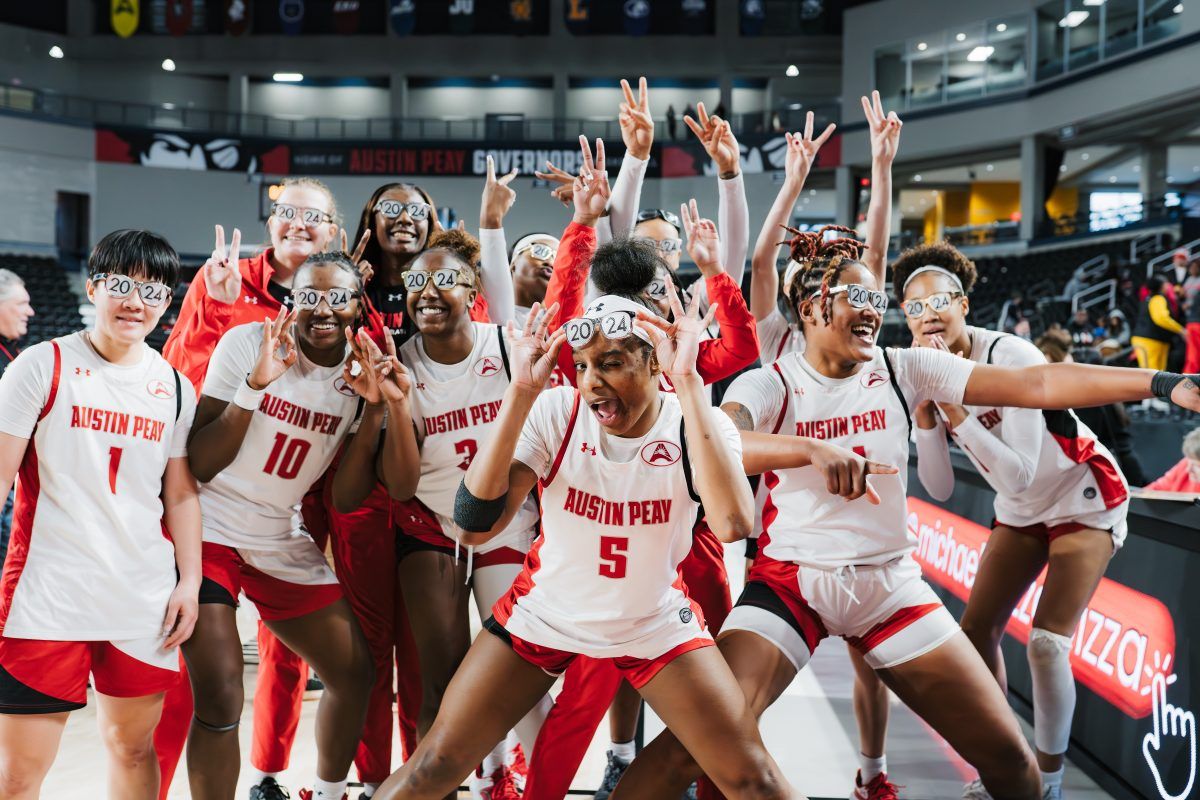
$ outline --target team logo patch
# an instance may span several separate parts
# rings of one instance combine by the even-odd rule
[[[502,363],[499,358],[487,356],[482,358],[474,364],[474,371],[481,377],[486,377],[498,373],[502,370]]]
[[[1088,487],[1084,489],[1083,494],[1084,498],[1090,500],[1094,499],[1097,495],[1097,490],[1093,487]]]
[[[684,624],[690,623],[693,619],[694,615],[691,609],[687,608],[679,610],[679,616],[681,620]]]
[[[335,390],[344,396],[353,397],[357,396],[357,394],[353,388],[348,384],[343,376],[338,376],[333,383]]]
[[[865,388],[873,388],[888,383],[888,374],[882,370],[873,370],[863,375],[861,382]]]
[[[162,380],[154,379],[149,382],[146,387],[149,394],[153,397],[163,399],[169,399],[175,397],[175,387]]]
[[[648,443],[643,447],[640,454],[643,461],[650,466],[669,466],[678,462],[681,457],[681,448],[675,443],[661,440],[657,440]]]

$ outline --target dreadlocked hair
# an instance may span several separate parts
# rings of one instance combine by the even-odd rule
[[[789,304],[802,317],[813,309],[814,295],[819,292],[822,317],[827,324],[830,319],[830,287],[835,284],[841,272],[850,265],[858,263],[866,244],[857,239],[855,229],[833,225],[824,226],[816,231],[802,231],[783,224],[784,230],[794,234],[792,238],[779,243],[788,245],[791,259],[801,266],[786,288]],[[826,240],[825,234],[830,231],[851,234]]]

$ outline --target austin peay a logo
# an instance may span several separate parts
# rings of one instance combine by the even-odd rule
[[[692,610],[688,608],[684,608],[679,611],[679,616],[681,620],[684,624],[688,624],[693,620],[694,616]]]
[[[351,397],[358,396],[354,389],[350,386],[342,376],[339,376],[333,381],[334,389],[344,396]]]
[[[169,399],[174,397],[175,393],[175,387],[165,381],[158,379],[149,381],[146,388],[149,394],[153,397],[163,399]]]
[[[886,384],[889,379],[887,373],[882,370],[871,370],[863,375],[861,382],[865,388],[874,388]]]
[[[673,442],[657,440],[648,443],[643,447],[640,454],[643,461],[650,466],[669,466],[679,462],[681,455],[681,448]]]
[[[500,360],[494,357],[486,356],[475,363],[474,370],[479,377],[486,377],[500,372],[502,368]]]

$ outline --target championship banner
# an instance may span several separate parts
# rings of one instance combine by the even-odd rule
[[[284,35],[297,35],[301,33],[305,14],[305,5],[304,0],[279,0],[279,17]]]
[[[168,33],[173,36],[182,36],[190,31],[194,23],[194,13],[193,0],[165,0],[165,27]]]
[[[565,0],[564,7],[564,21],[569,32],[576,35],[583,35],[589,32],[591,21],[591,0]]]
[[[449,28],[450,34],[458,36],[472,34],[475,24],[475,0],[448,0]]]
[[[335,31],[341,35],[352,35],[359,32],[361,17],[361,0],[335,0],[332,11]]]
[[[630,36],[645,36],[650,30],[651,7],[650,0],[624,0],[622,12],[623,16],[623,24],[625,33]]]
[[[252,0],[225,0],[224,25],[226,33],[233,36],[240,36],[246,33],[249,29],[252,16]]]
[[[139,0],[111,0],[111,22],[113,31],[121,38],[128,38],[136,32],[139,22]]]
[[[407,36],[413,33],[416,22],[416,13],[415,0],[389,0],[389,8],[388,13],[391,27],[394,33],[399,36]]]
[[[765,24],[765,15],[764,0],[741,0],[739,11],[740,17],[740,32],[742,36],[755,37],[762,34]]]

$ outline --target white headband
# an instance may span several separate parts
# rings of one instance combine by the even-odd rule
[[[802,267],[800,263],[794,260],[789,260],[784,273],[782,285],[785,294],[788,292],[790,283]]]
[[[512,252],[514,258],[524,250],[538,243],[543,243],[549,246],[553,249],[557,250],[560,242],[557,238],[549,234],[541,233],[532,233],[524,236],[515,243]]]
[[[609,313],[616,311],[628,312],[636,319],[638,311],[644,311],[649,313],[647,308],[627,298],[612,294],[599,297],[588,305],[582,316],[592,319],[597,319]],[[647,334],[634,324],[633,334],[644,341],[653,344]]]
[[[934,265],[925,265],[912,272],[905,281],[902,287],[902,293],[906,290],[908,285],[919,275],[926,272],[935,272],[944,275],[951,279],[956,286],[959,292],[965,294],[965,290],[961,281],[955,274],[940,266]]]

